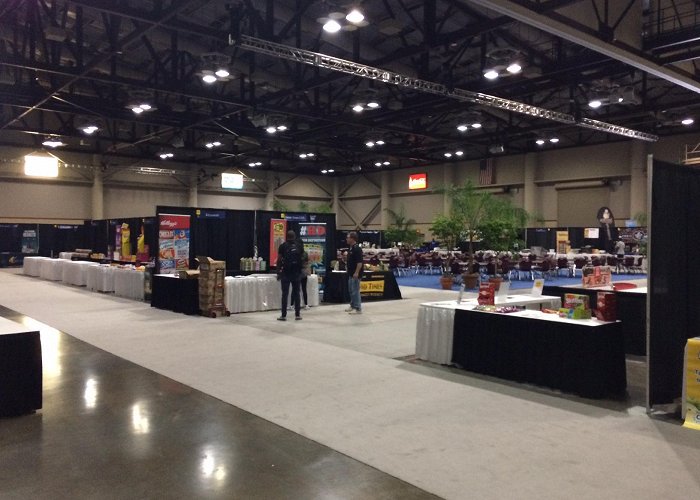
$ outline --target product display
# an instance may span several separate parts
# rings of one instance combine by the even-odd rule
[[[203,315],[215,315],[217,311],[223,314],[226,314],[225,299],[225,284],[226,262],[212,259],[208,257],[201,256],[197,258],[199,265],[199,308]]]
[[[563,318],[574,319],[591,319],[592,315],[589,298],[587,295],[583,295],[570,293],[564,295],[564,302],[562,308],[560,308],[559,316]]]
[[[610,286],[612,283],[612,269],[608,266],[585,266],[582,270],[582,283],[584,288],[603,287]]]
[[[479,286],[478,299],[478,303],[481,305],[495,305],[495,296],[496,292],[495,288],[495,284],[491,283],[483,283]]]
[[[596,309],[595,314],[597,319],[604,321],[617,321],[617,297],[615,293],[607,292],[598,292],[597,295]]]

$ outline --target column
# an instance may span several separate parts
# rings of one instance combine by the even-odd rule
[[[380,200],[381,220],[381,229],[385,230],[389,227],[390,223],[390,217],[387,211],[390,207],[389,205],[390,201],[389,197],[390,175],[389,171],[382,171],[381,176],[381,191]]]
[[[631,219],[639,212],[647,213],[647,142],[636,140],[631,142],[630,161],[630,174],[631,178],[630,193],[630,211],[629,215]]]
[[[339,196],[340,189],[339,182],[339,177],[333,177],[332,194],[332,209],[336,216],[336,222],[338,225],[338,214],[340,213]]]
[[[188,197],[188,207],[198,207],[198,177],[197,172],[191,172],[189,180]]]
[[[446,189],[454,183],[454,173],[452,165],[443,165],[443,185]],[[451,199],[448,193],[446,191],[443,195],[443,213],[446,215],[450,213],[452,206]]]
[[[265,210],[272,211],[274,208],[274,202],[275,184],[274,173],[271,171],[267,171],[267,189],[265,199]]]
[[[537,201],[537,185],[535,184],[536,174],[538,163],[538,155],[534,153],[529,153],[525,155],[524,162],[524,178],[523,207],[528,213],[533,214],[538,212]]]
[[[93,168],[92,202],[92,220],[100,220],[104,219],[104,200],[103,177],[102,168],[98,160],[98,165]]]

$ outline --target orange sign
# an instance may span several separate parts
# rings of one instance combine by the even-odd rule
[[[411,174],[409,177],[409,190],[419,190],[427,188],[427,173],[419,173],[417,174]]]

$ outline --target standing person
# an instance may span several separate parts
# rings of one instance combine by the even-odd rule
[[[281,316],[277,319],[280,321],[286,321],[287,307],[290,285],[292,292],[292,300],[295,310],[295,320],[301,320],[300,311],[300,301],[299,296],[300,278],[302,267],[303,244],[296,239],[295,231],[289,230],[286,235],[286,241],[280,245],[278,252],[277,271],[278,269],[278,279],[281,280],[281,289],[282,293],[281,302]]]
[[[348,234],[347,241],[350,247],[347,254],[347,264],[348,286],[350,297],[350,307],[345,310],[351,314],[362,314],[362,309],[360,291],[360,282],[363,265],[363,253],[361,248],[359,247],[357,233],[353,231]]]
[[[308,277],[311,273],[311,263],[308,254],[305,250],[302,255],[302,268],[300,276],[300,286],[302,297],[303,295],[304,309],[306,310],[310,309],[308,302],[308,298],[307,287]],[[292,306],[294,306],[294,302],[292,302]]]

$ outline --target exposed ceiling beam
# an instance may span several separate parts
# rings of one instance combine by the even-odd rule
[[[648,73],[673,83],[694,92],[700,93],[700,82],[687,73],[674,69],[662,66],[641,52],[617,42],[607,42],[602,40],[595,31],[575,21],[555,13],[547,15],[541,14],[513,0],[468,0],[468,2],[490,9],[543,31],[562,38],[623,62]]]

